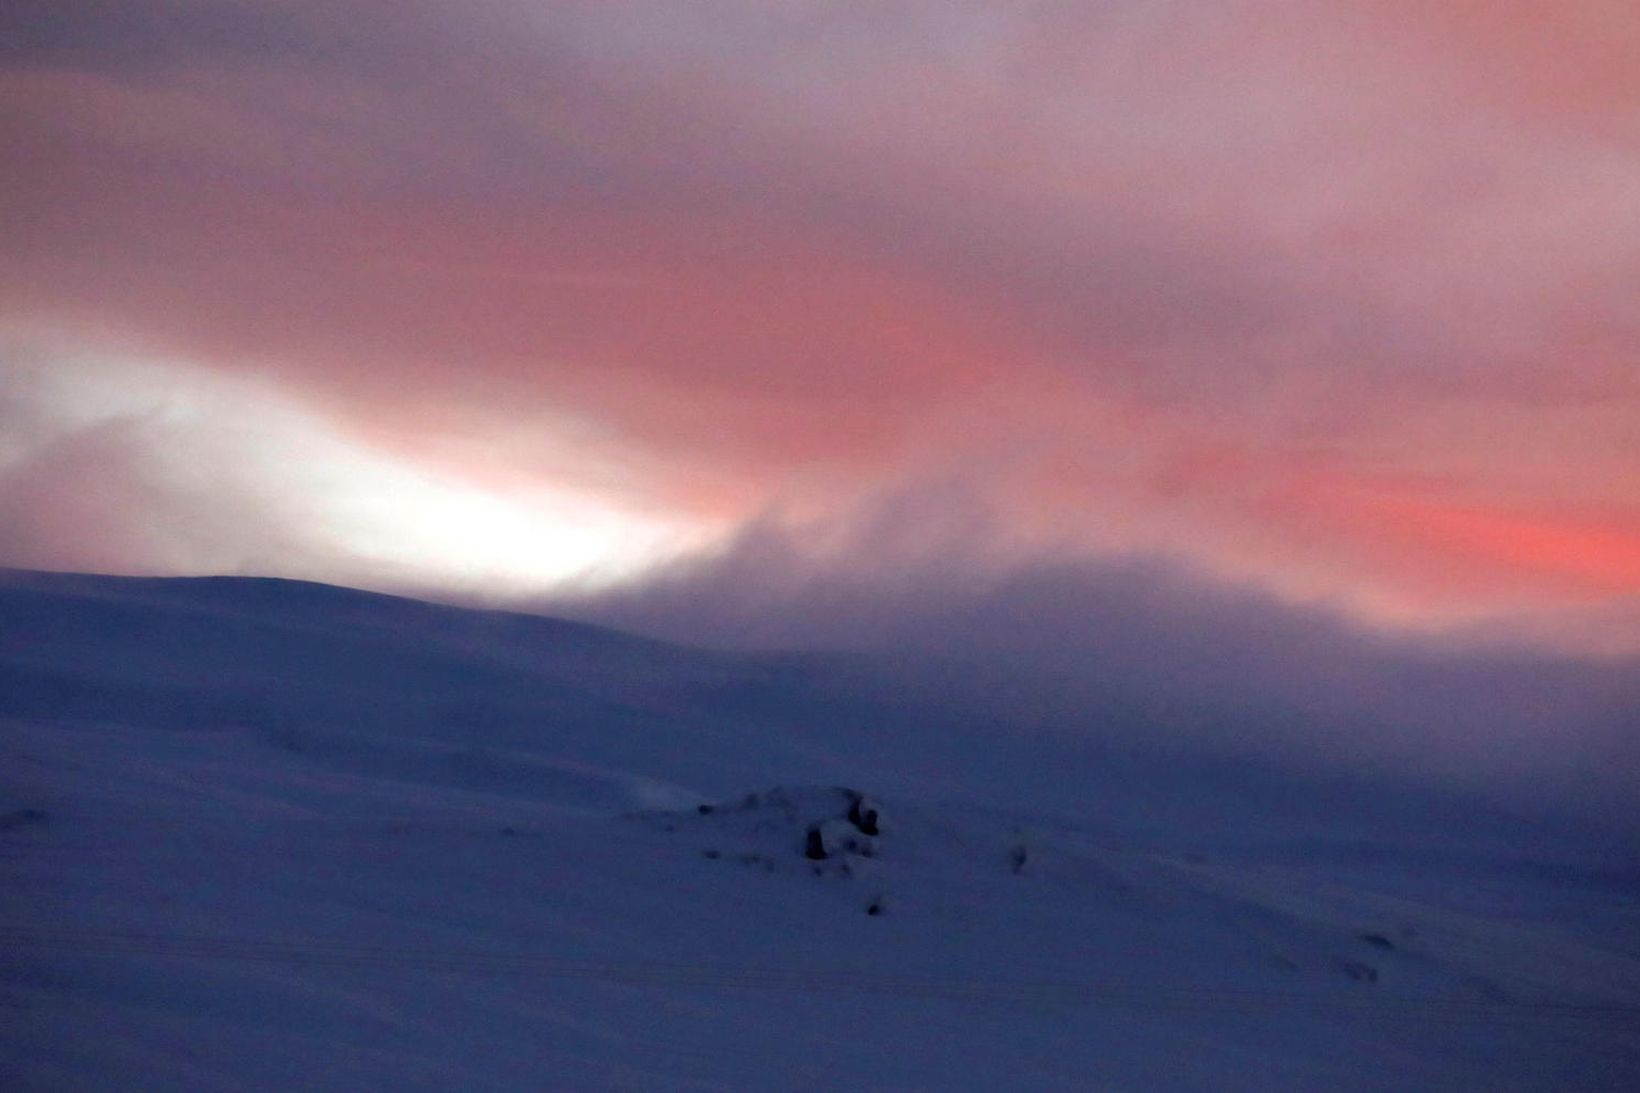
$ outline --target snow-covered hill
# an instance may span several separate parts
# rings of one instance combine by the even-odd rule
[[[0,1079],[4,1089],[1640,1089],[1640,871],[1609,841],[1407,789],[1354,792],[1248,766],[1228,772],[935,719],[925,707],[854,693],[826,659],[699,652],[572,624],[274,581],[145,581],[13,575],[0,585]]]

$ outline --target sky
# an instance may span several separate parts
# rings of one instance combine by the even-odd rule
[[[1413,0],[1089,0],[1078,2],[670,0],[666,2],[13,0],[0,13],[0,566],[153,574],[266,573],[513,603],[579,603],[593,616],[705,640],[843,643],[882,630],[882,603],[902,603],[937,632],[940,606],[1052,573],[1106,591],[1131,580],[1212,601],[1215,634],[1273,605],[1419,641],[1496,636],[1584,656],[1640,653],[1640,13],[1628,0],[1435,4]]]

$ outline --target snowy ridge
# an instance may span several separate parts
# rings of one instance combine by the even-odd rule
[[[1329,840],[1312,829],[1273,839],[1188,825],[1133,827],[1091,795],[1083,814],[998,803],[1004,793],[934,794],[892,763],[859,763],[864,737],[845,726],[816,735],[731,704],[691,706],[749,672],[765,696],[783,684],[762,666],[666,647],[402,605],[385,631],[374,607],[310,592],[262,611],[236,593],[204,612],[151,587],[132,600],[117,583],[10,606],[2,667],[103,681],[102,707],[50,717],[44,689],[25,693],[0,724],[0,1086],[9,1089],[1419,1089],[1614,1090],[1640,1087],[1640,884],[1624,864],[1545,836],[1529,859],[1507,852],[1517,829],[1474,827],[1412,854],[1405,826]],[[116,700],[143,692],[158,665],[190,689],[185,707]],[[942,743],[907,734],[889,757]]]

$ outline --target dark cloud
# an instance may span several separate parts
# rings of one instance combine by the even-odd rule
[[[310,57],[321,51],[327,36],[315,26],[314,10],[303,5],[242,3],[232,0],[160,0],[135,5],[112,0],[17,0],[0,11],[0,64],[19,66],[57,66],[99,71],[155,72],[176,66],[225,59],[280,61]],[[355,35],[364,31],[354,20]],[[345,23],[328,28],[334,34]]]
[[[1463,789],[1615,823],[1640,795],[1640,660],[1595,660],[1549,654],[1505,635],[1408,634],[1364,630],[1326,607],[1283,604],[1261,591],[1216,580],[1182,563],[1150,559],[1018,558],[983,508],[912,492],[884,503],[851,527],[792,527],[772,518],[749,529],[719,555],[682,562],[641,585],[546,605],[584,618],[690,642],[749,648],[871,653],[853,662],[863,692],[916,701],[1009,734],[1032,733],[1104,745],[1273,762],[1310,773]]]

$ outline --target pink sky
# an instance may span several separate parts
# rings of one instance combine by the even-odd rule
[[[773,511],[806,522],[842,519],[886,494],[937,482],[994,509],[1007,552],[1163,553],[1224,577],[1392,624],[1422,626],[1500,618],[1586,646],[1640,645],[1640,10],[1624,0],[1460,5],[1407,2],[809,3],[228,2],[130,6],[26,0],[0,15],[1,220],[0,564],[155,572],[250,570],[361,580],[360,554],[422,584],[534,591],[566,567],[464,569],[461,544],[410,533],[456,495],[526,522],[552,497],[554,526],[583,521],[578,560],[623,550],[631,565],[713,543]],[[347,459],[369,460],[375,500]]]

